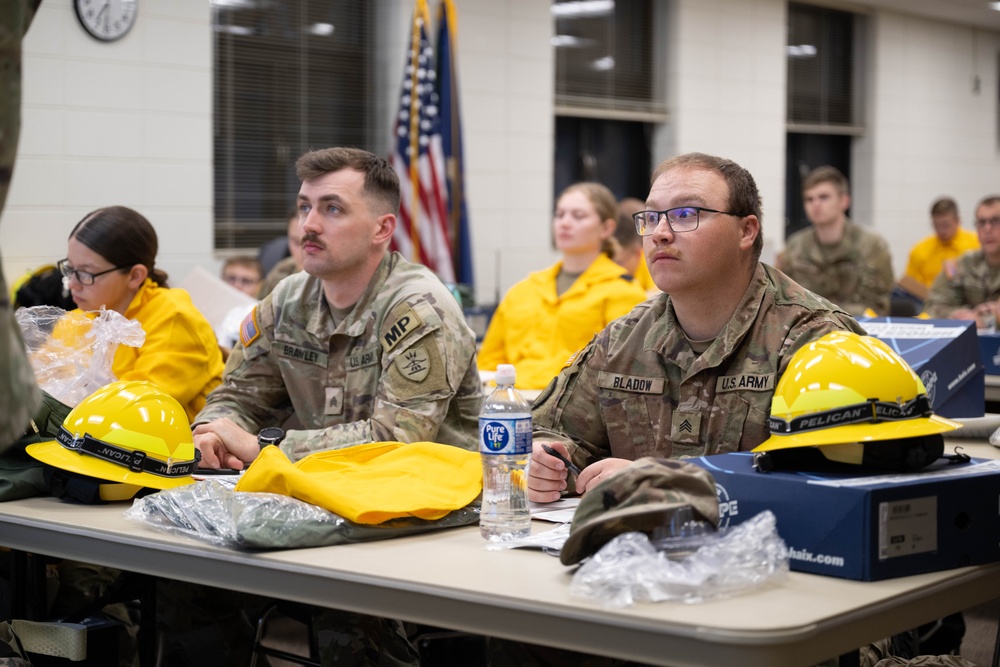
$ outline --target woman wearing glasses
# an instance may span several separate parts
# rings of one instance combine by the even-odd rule
[[[111,206],[88,213],[74,228],[69,236],[67,257],[58,263],[74,302],[82,311],[99,311],[102,306],[139,322],[146,334],[145,344],[138,348],[118,346],[111,369],[119,380],[146,380],[154,382],[183,405],[190,420],[203,407],[207,394],[222,381],[223,360],[213,330],[183,289],[169,289],[166,274],[155,266],[158,243],[155,231],[147,219],[132,209],[121,206]]]
[[[563,258],[552,267],[532,274],[512,287],[495,311],[478,354],[478,364],[481,371],[493,371],[501,363],[515,364],[517,371],[517,386],[522,389],[543,389],[558,372],[569,357],[585,346],[595,334],[616,318],[627,313],[646,298],[645,292],[622,267],[612,261],[613,248],[611,242],[616,224],[616,201],[610,190],[600,183],[582,182],[567,187],[560,195],[552,221],[555,243]]]

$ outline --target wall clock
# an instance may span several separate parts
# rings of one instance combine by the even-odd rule
[[[137,10],[137,0],[73,0],[75,12],[83,28],[93,37],[102,41],[113,41],[121,38],[128,32],[135,23]]]

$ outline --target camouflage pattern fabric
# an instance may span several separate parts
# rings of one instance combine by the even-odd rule
[[[609,457],[634,460],[646,456],[672,458],[751,450],[768,437],[767,419],[775,386],[794,352],[802,345],[834,330],[849,330],[864,334],[864,330],[841,309],[802,288],[774,269],[759,263],[739,307],[708,349],[696,355],[676,321],[669,295],[662,294],[640,305],[601,332],[540,395],[533,406],[535,436],[563,440],[574,462],[582,468],[594,461]]]
[[[302,430],[291,430],[280,447],[294,462],[313,452],[373,441],[432,441],[476,450],[482,392],[475,359],[475,335],[466,323],[460,305],[444,285],[425,267],[408,262],[395,252],[385,256],[364,294],[342,322],[334,322],[319,279],[302,272],[283,281],[255,309],[243,324],[240,340],[227,361],[223,385],[211,393],[195,424],[228,416],[251,434],[263,427],[281,424],[294,413],[303,426]]]
[[[954,274],[951,279],[944,271],[935,279],[924,305],[925,312],[932,318],[947,318],[955,310],[965,308],[973,308],[988,301],[1000,299],[1000,267],[990,267],[982,250],[976,250],[965,253],[957,260]]]
[[[119,569],[69,560],[63,560],[57,565],[58,577],[58,588],[50,612],[53,619],[78,614],[107,593],[109,589],[123,573]],[[101,607],[100,611],[120,624],[118,635],[119,651],[119,667],[138,667],[137,647],[138,643],[139,620],[128,605],[120,602],[115,602]]]
[[[249,664],[257,628],[257,620],[273,601],[256,595],[177,581],[159,580],[157,588],[157,625],[163,638],[164,652],[162,664],[195,667],[211,667]],[[309,613],[314,641],[319,648],[320,663],[325,666],[348,667],[399,667],[418,664],[416,651],[407,638],[401,622],[347,611],[312,608]]]
[[[283,279],[299,271],[296,265],[293,257],[286,257],[277,263],[266,276],[262,282],[257,294],[257,299],[262,299],[271,293],[279,282]]]
[[[867,307],[879,315],[889,314],[890,296],[895,282],[888,244],[881,236],[847,220],[842,240],[836,245],[826,246],[819,243],[816,233],[811,227],[797,232],[787,240],[781,264],[782,271],[805,288],[827,299],[852,315],[862,315]]]
[[[4,0],[0,5],[0,101],[0,166],[0,213],[3,209],[13,172],[19,138],[21,106],[21,43],[37,8],[40,0]],[[0,452],[5,449],[24,432],[41,399],[25,350],[20,330],[13,316],[8,290],[0,264],[0,406]]]
[[[348,667],[399,667],[419,665],[419,657],[416,650],[408,639],[402,623],[397,620],[381,618],[352,612],[324,609],[316,612],[312,619],[313,631],[319,646],[321,664],[325,666]]]
[[[570,534],[560,553],[560,560],[565,565],[572,565],[593,554],[619,534],[637,531],[652,536],[654,529],[669,525],[671,516],[682,507],[690,507],[694,513],[693,519],[706,521],[718,528],[719,508],[714,478],[708,471],[694,464],[673,460],[644,457],[632,463],[595,487],[584,496],[574,514]]]

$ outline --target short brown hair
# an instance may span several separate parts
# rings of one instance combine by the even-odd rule
[[[803,193],[819,184],[826,182],[832,183],[840,194],[849,194],[849,182],[845,175],[835,167],[827,165],[816,168],[809,172],[803,180],[801,189]]]
[[[933,202],[930,211],[931,216],[935,216],[951,215],[958,216],[958,209],[956,201],[949,197],[941,197]]]
[[[752,249],[755,261],[759,259],[763,246],[762,199],[752,175],[744,168],[733,161],[719,157],[696,152],[679,155],[661,162],[652,173],[651,183],[668,171],[679,168],[698,169],[718,174],[726,182],[729,192],[727,208],[735,214],[745,216],[754,215],[761,224]]]
[[[632,197],[626,197],[618,202],[617,209],[618,223],[614,235],[620,246],[627,248],[638,246],[642,244],[642,237],[637,234],[633,214],[646,209],[645,203],[640,199]]]
[[[334,147],[307,152],[296,160],[296,174],[303,181],[311,181],[330,173],[346,169],[352,169],[364,173],[364,184],[362,190],[371,203],[377,205],[379,214],[398,214],[400,202],[400,186],[398,177],[391,165],[384,159],[370,152],[355,148],[341,147]]]
[[[992,194],[994,195],[989,195],[980,200],[976,207],[976,215],[978,219],[978,210],[984,206],[992,205],[1000,202],[1000,195]]]

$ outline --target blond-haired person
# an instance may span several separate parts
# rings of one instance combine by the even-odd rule
[[[594,335],[613,320],[627,313],[646,298],[644,290],[636,284],[631,275],[611,259],[612,248],[611,241],[616,225],[616,200],[608,188],[598,183],[580,182],[566,188],[558,198],[552,222],[556,247],[562,254],[561,260],[549,268],[531,274],[510,289],[495,311],[478,356],[479,370],[494,371],[499,363],[514,364],[517,370],[517,386],[522,389],[540,389],[545,387],[573,354],[584,347]]]

